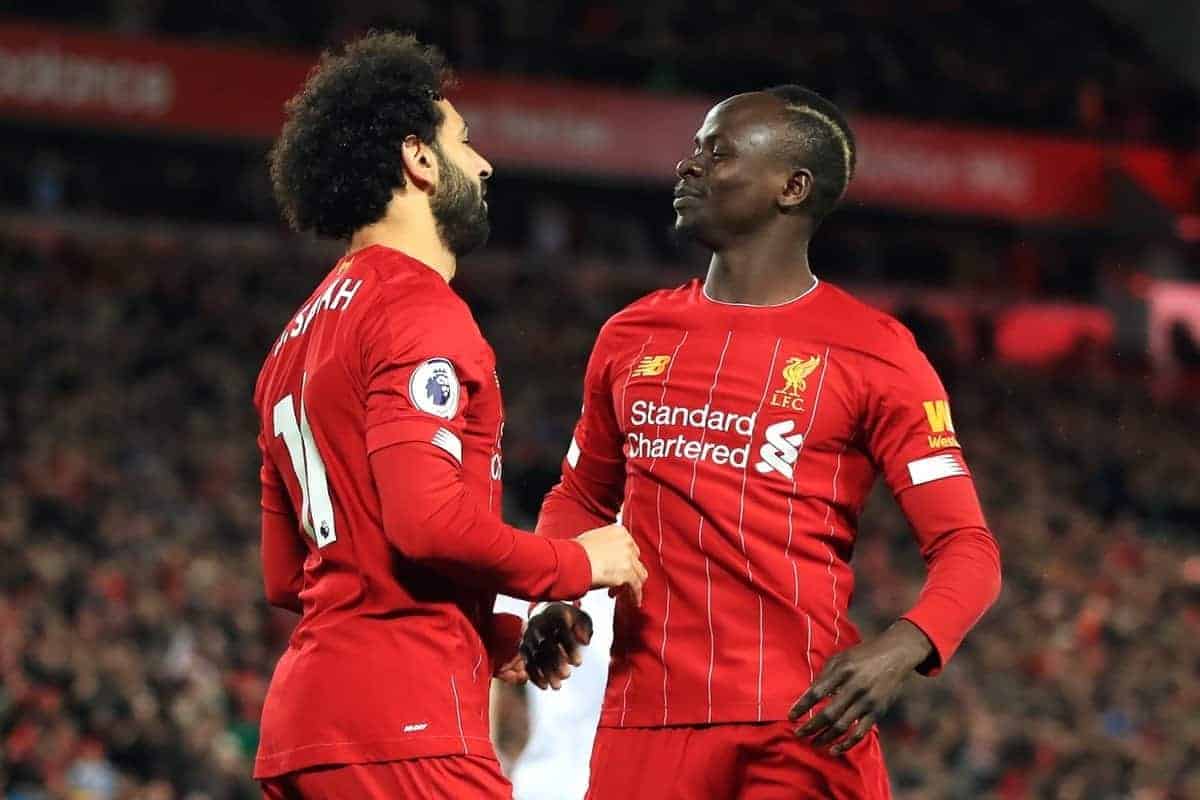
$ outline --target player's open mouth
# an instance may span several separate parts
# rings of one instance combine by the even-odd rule
[[[698,196],[689,194],[676,196],[673,202],[673,207],[677,208],[681,208],[693,205],[699,204],[701,199]]]

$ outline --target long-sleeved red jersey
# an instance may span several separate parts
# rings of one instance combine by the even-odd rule
[[[782,306],[754,307],[712,301],[696,280],[678,289],[653,293],[614,316],[601,330],[586,371],[583,413],[563,464],[563,476],[544,504],[537,531],[561,538],[621,516],[638,543],[649,572],[642,608],[618,602],[611,669],[601,726],[648,726],[783,719],[831,655],[860,641],[846,612],[855,586],[850,564],[860,513],[879,472],[897,497],[930,568],[925,590],[906,617],[927,634],[936,651],[923,670],[939,670],[997,595],[1000,577],[998,551],[983,516],[957,439],[945,390],[907,329],[826,282]]]
[[[375,246],[342,258],[280,336],[262,368],[254,395],[261,427],[264,579],[270,602],[301,612],[301,618],[274,673],[264,708],[255,777],[265,778],[312,766],[455,754],[493,758],[487,720],[488,690],[498,651],[489,647],[502,631],[513,654],[520,633],[491,614],[496,591],[536,600],[575,598],[588,590],[591,578],[586,552],[576,542],[547,540],[509,527],[500,522],[502,404],[494,357],[465,304],[435,271],[395,250]]]

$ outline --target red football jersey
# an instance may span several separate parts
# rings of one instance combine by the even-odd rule
[[[538,532],[559,537],[620,513],[639,545],[649,573],[641,609],[618,603],[610,677],[601,720],[602,726],[647,726],[784,719],[792,703],[806,690],[829,656],[860,641],[847,612],[855,584],[850,565],[860,513],[879,472],[896,495],[958,482],[965,491],[951,527],[978,528],[993,550],[956,437],[944,388],[906,328],[824,281],[794,301],[767,308],[720,303],[707,298],[698,280],[677,289],[653,293],[614,316],[599,334],[585,376],[584,410],[563,465],[563,480],[546,499]],[[983,609],[967,608],[965,620],[917,610],[908,617],[929,636],[944,663]]]
[[[486,714],[491,674],[487,641],[493,630],[494,591],[570,597],[586,591],[591,575],[581,546],[547,550],[543,538],[508,528],[500,522],[502,403],[494,356],[465,304],[434,270],[394,250],[375,245],[341,259],[279,337],[261,370],[254,397],[261,424],[265,569],[270,597],[272,574],[293,574],[300,620],[274,674],[265,704],[255,776],[263,778],[319,764],[367,762],[456,753],[493,757]],[[419,522],[400,532],[386,527],[388,499],[374,459],[385,451],[402,455],[384,463],[423,464],[419,474],[401,476],[400,487],[418,487],[406,505],[429,504],[429,512],[405,516]],[[448,527],[446,511],[469,500],[470,512],[457,528]],[[452,475],[450,485],[425,489],[422,482],[429,473]],[[406,554],[435,553],[442,571]],[[450,567],[478,568],[479,578],[456,576]],[[551,591],[548,584],[569,572],[570,579]],[[476,553],[485,539],[491,550]]]

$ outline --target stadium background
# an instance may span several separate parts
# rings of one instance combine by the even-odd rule
[[[893,311],[912,328],[951,388],[957,424],[1005,558],[1005,592],[941,679],[912,681],[881,727],[897,798],[1063,798],[1165,800],[1200,797],[1200,344],[1200,55],[1200,8],[1194,4],[935,0],[918,13],[886,0],[745,5],[722,0],[599,2],[215,2],[8,0],[0,15],[0,627],[0,790],[7,799],[233,800],[258,796],[248,778],[266,678],[295,618],[264,605],[257,556],[257,465],[250,391],[262,354],[339,251],[284,231],[269,193],[263,157],[282,110],[319,50],[373,26],[411,30],[446,49],[464,75],[455,99],[471,123],[473,143],[494,162],[492,245],[463,264],[454,286],[468,298],[498,355],[508,410],[505,476],[508,520],[529,524],[553,479],[575,418],[584,360],[600,323],[634,296],[702,272],[704,255],[671,239],[670,175],[709,102],[728,93],[791,80],[819,89],[850,112],[861,141],[860,171],[847,203],[820,231],[812,257],[816,272]],[[923,566],[886,491],[863,521],[854,616],[867,635],[893,619],[917,594]]]

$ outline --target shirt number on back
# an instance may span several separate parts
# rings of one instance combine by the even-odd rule
[[[298,417],[292,395],[287,395],[274,406],[273,412],[275,436],[283,438],[300,486],[302,497],[301,522],[307,534],[315,540],[319,549],[336,540],[336,529],[325,466],[315,442],[305,411],[302,393]]]

